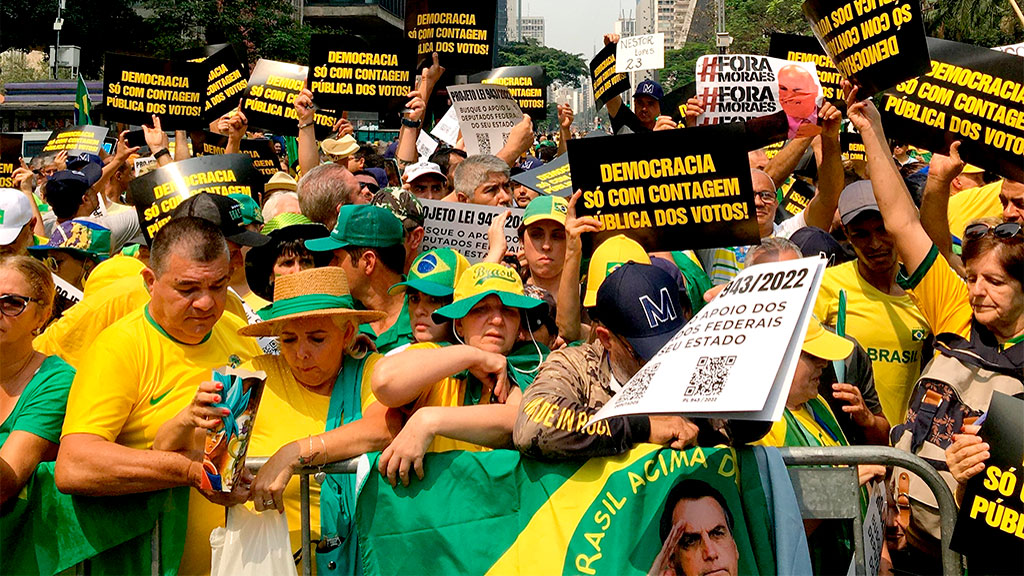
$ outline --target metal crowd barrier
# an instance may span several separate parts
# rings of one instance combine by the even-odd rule
[[[920,476],[936,496],[941,516],[941,557],[944,576],[963,575],[961,555],[951,550],[949,545],[957,513],[954,499],[942,477],[926,462],[919,457],[891,447],[871,446],[852,446],[848,447],[791,447],[778,449],[790,473],[802,517],[809,519],[852,519],[854,525],[855,549],[855,575],[865,576],[865,558],[857,472],[852,466],[866,464],[903,467]],[[321,471],[330,474],[355,474],[357,467],[357,458],[328,464],[322,468],[306,467],[298,470],[301,502],[302,576],[311,576],[312,572],[309,485],[311,475]],[[159,549],[159,523],[152,532],[152,576],[161,576]],[[251,457],[246,460],[247,467],[255,473],[269,459],[265,457]],[[88,571],[76,567],[75,574],[84,574]]]

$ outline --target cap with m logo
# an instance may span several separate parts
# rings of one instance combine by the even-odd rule
[[[686,320],[680,315],[679,290],[675,280],[666,272],[650,264],[627,262],[618,268],[607,277],[598,290],[596,306],[599,321],[614,334],[624,338],[643,361],[650,360],[684,325]]]

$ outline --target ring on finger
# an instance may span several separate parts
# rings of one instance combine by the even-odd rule
[[[269,499],[264,499],[262,504],[266,507],[274,507],[275,501],[271,498]]]

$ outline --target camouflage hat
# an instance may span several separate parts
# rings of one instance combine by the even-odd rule
[[[380,190],[373,197],[371,204],[375,206],[386,208],[402,221],[404,226],[413,228],[423,226],[425,221],[424,209],[421,203],[410,191],[396,187],[388,187]]]

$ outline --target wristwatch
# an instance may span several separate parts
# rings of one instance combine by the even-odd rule
[[[167,148],[163,148],[154,153],[153,156],[154,159],[158,159],[163,156],[171,154]]]
[[[300,130],[307,127],[314,125],[314,121],[309,121],[311,122],[304,123],[300,123],[299,122],[298,127]]]
[[[403,116],[401,120],[402,125],[406,127],[413,128],[417,129],[421,127],[421,121],[414,121],[407,118]]]

